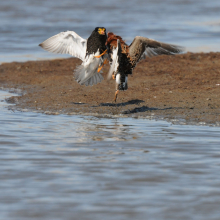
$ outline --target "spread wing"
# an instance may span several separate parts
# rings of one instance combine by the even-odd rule
[[[167,55],[172,55],[180,53],[184,51],[184,47],[179,46],[165,43],[161,42],[151,39],[143,37],[137,36],[136,36],[133,41],[129,47],[129,53],[132,58],[136,59],[136,62],[140,61],[140,59],[144,57],[144,55],[151,57],[164,54]]]
[[[62,32],[49,38],[40,44],[38,45],[40,46],[44,49],[50,52],[57,53],[65,54],[69,54],[82,60],[83,61],[84,61],[86,53],[87,41],[88,40],[84,39],[78,35],[73,31],[65,31],[67,32]]]

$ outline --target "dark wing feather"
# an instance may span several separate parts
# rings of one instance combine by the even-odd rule
[[[184,49],[183,47],[165,43],[153,40],[148,38],[137,36],[136,36],[133,41],[129,47],[129,53],[131,57],[136,63],[140,61],[140,59],[146,55],[150,57],[151,57],[164,54],[165,55],[172,55],[180,53],[184,51]]]

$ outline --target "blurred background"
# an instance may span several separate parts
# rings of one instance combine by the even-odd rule
[[[134,0],[130,1],[124,0],[104,0],[100,1],[82,0],[64,0],[60,1],[44,0],[40,0],[36,1],[32,0],[8,0],[6,1],[0,1],[0,41],[1,45],[0,56],[0,62],[22,61],[53,58],[62,56],[48,53],[39,48],[38,44],[51,36],[63,31],[70,30],[74,31],[84,38],[88,38],[94,28],[98,26],[102,26],[106,27],[107,31],[111,31],[118,35],[121,35],[129,45],[135,36],[139,35],[155,39],[161,41],[186,46],[188,51],[199,52],[220,51],[220,0],[215,0],[211,1],[203,0],[196,1],[192,0]]]

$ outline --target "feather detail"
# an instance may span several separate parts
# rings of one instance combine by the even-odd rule
[[[121,52],[120,42],[118,39],[117,42],[116,46],[111,45],[112,49],[111,50],[111,60],[112,60],[108,74],[108,77],[106,78],[110,79],[114,72],[116,74],[118,70],[119,62],[119,56]]]
[[[156,56],[159,55],[172,55],[180,53],[184,51],[184,48],[180,46],[169,44],[157,41],[149,38],[138,36],[136,36],[131,44],[130,43],[129,49],[129,53],[134,66],[146,55],[150,57]]]
[[[98,83],[102,81],[103,79],[103,78],[100,71],[99,74],[97,71],[99,66],[102,64],[103,60],[102,58],[95,58],[99,53],[98,51],[97,53],[88,55],[83,63],[75,69],[74,73],[74,77],[75,79],[79,84],[88,86],[89,85],[93,85]],[[98,77],[98,78],[96,77],[97,75]]]
[[[65,32],[60,32],[60,33],[49,38],[40,44],[38,45],[40,46],[44,49],[50,52],[55,53],[65,54],[69,54],[82,60],[83,62],[86,56],[87,40],[82,38],[73,31],[67,31]]]
[[[112,33],[113,32],[109,32],[108,35],[108,37],[106,43],[107,46],[111,46],[110,47],[111,50],[113,46],[114,47],[116,48],[117,46],[117,40],[119,40],[121,45],[122,50],[122,54],[123,53],[129,54],[129,47],[121,37]]]

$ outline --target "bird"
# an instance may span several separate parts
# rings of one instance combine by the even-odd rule
[[[116,89],[115,93],[114,102],[116,102],[119,91],[123,89],[123,91],[128,89],[128,75],[131,75],[134,69],[138,62],[146,57],[146,56],[151,57],[164,54],[167,55],[172,55],[184,52],[184,47],[179,46],[165,43],[154,40],[146,37],[136,36],[130,45],[128,46],[122,38],[122,37],[115,34],[109,31],[106,43],[107,48],[107,52],[109,56],[110,68],[108,74],[108,79],[112,78],[116,80]]]
[[[73,31],[65,31],[51,37],[46,40],[38,45],[49,52],[65,54],[69,54],[82,60],[83,61],[80,66],[77,67],[74,72],[74,77],[77,82],[82,85],[87,85],[85,86],[97,84],[103,80],[102,72],[102,68],[107,61],[108,56],[107,52],[106,41],[107,39],[106,28],[102,27],[96,27],[91,34],[87,40],[83,38]]]

